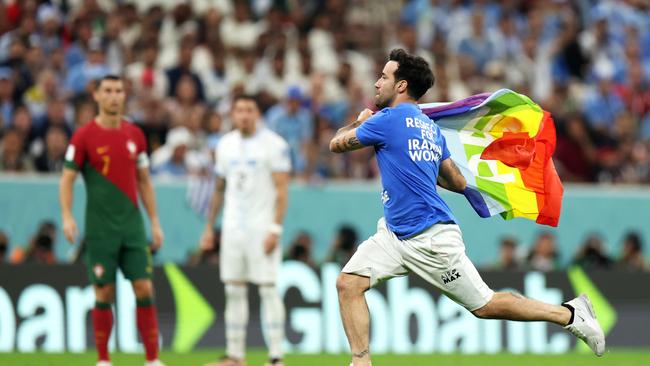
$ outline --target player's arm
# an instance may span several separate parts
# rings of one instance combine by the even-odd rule
[[[437,182],[438,185],[450,191],[463,194],[467,186],[466,180],[456,165],[451,158],[447,158],[441,162]]]
[[[77,170],[66,167],[63,170],[60,180],[59,195],[63,225],[64,236],[73,245],[78,233],[77,225],[72,213],[73,191],[74,182],[77,175]]]
[[[337,153],[341,153],[360,149],[366,146],[359,141],[356,132],[357,128],[363,124],[373,113],[370,109],[366,109],[360,113],[356,121],[339,129],[330,142],[329,148],[331,152]]]
[[[155,193],[149,172],[148,165],[138,168],[138,191],[144,207],[150,220],[152,237],[152,249],[158,249],[162,244],[164,237],[160,224],[157,212]]]
[[[226,185],[226,180],[222,177],[217,177],[215,184],[215,189],[211,200],[207,219],[204,231],[200,240],[201,249],[208,250],[213,249],[214,243],[214,230],[213,226],[223,204]]]
[[[289,172],[273,172],[272,177],[276,192],[275,213],[274,221],[269,229],[269,234],[264,244],[264,249],[266,254],[270,254],[278,245],[280,236],[282,233],[284,217],[287,209],[288,198]]]

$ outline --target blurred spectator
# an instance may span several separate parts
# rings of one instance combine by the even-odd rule
[[[598,82],[596,87],[586,95],[583,110],[590,125],[602,136],[609,136],[613,129],[615,121],[621,113],[623,113],[625,107],[622,100],[616,92],[610,75],[598,76]]]
[[[588,269],[608,269],[612,267],[614,262],[605,252],[601,236],[593,234],[588,236],[584,244],[579,249],[573,261],[573,263]]]
[[[55,126],[63,129],[68,137],[72,135],[71,122],[68,117],[70,110],[66,100],[62,98],[48,100],[46,112],[42,119],[35,121],[37,136],[40,138],[44,138],[48,129]]]
[[[562,123],[558,124],[559,130],[555,154],[556,167],[563,181],[580,182],[593,182],[595,178],[597,159],[597,151],[589,133],[587,125],[579,114],[572,114]]]
[[[266,115],[267,126],[286,140],[289,145],[293,171],[299,174],[305,173],[308,168],[306,158],[309,154],[311,147],[314,130],[314,124],[313,117],[309,110],[301,106],[302,96],[302,92],[296,87],[291,87],[288,92],[285,101],[271,108]]]
[[[0,230],[0,264],[7,262],[7,255],[9,248],[9,239],[7,235],[6,235],[4,231]]]
[[[66,148],[68,144],[68,138],[64,129],[57,126],[52,126],[47,130],[45,141],[45,147],[43,153],[35,159],[36,170],[40,172],[59,172],[62,170]]]
[[[105,51],[99,38],[92,38],[89,43],[86,60],[71,67],[65,81],[66,89],[75,96],[92,90],[92,82],[108,74],[114,73],[115,70],[111,70],[107,65]]]
[[[0,141],[0,171],[9,172],[28,172],[33,170],[33,163],[30,157],[25,152],[25,139],[22,133],[17,128],[8,129]]]
[[[232,16],[225,17],[221,24],[219,31],[223,42],[226,47],[231,50],[250,50],[254,48],[257,40],[262,30],[261,24],[254,22],[251,15],[250,2],[246,1],[234,1],[234,10]]]
[[[178,85],[183,78],[184,77],[189,78],[191,83],[192,83],[196,94],[195,98],[200,101],[204,100],[204,94],[203,83],[196,73],[193,72],[191,68],[192,65],[193,53],[196,46],[195,41],[192,37],[187,37],[181,41],[180,48],[178,52],[178,62],[176,66],[171,68],[166,71],[168,88],[167,96],[173,96],[179,92]]]
[[[188,261],[188,265],[192,266],[203,265],[205,264],[217,266],[219,263],[220,257],[219,257],[221,241],[221,230],[219,227],[215,227],[214,232],[214,245],[212,249],[206,250],[198,246],[199,248],[195,253],[191,254]]]
[[[339,228],[331,246],[328,254],[326,257],[326,262],[332,262],[337,263],[343,266],[347,263],[354,253],[358,244],[358,235],[356,230],[351,225],[344,224]]]
[[[312,253],[313,241],[311,236],[306,231],[300,231],[292,241],[287,252],[286,260],[293,260],[301,262],[315,269],[316,265],[312,257]]]
[[[630,232],[625,235],[621,256],[617,264],[619,268],[635,271],[641,271],[649,269],[645,261],[643,250],[643,244],[640,235],[635,232]]]
[[[472,28],[471,35],[461,40],[460,43],[458,52],[460,55],[469,57],[473,62],[479,72],[483,71],[488,62],[496,59],[495,48],[496,45],[490,40],[486,38],[484,23],[484,16],[482,12],[476,11],[472,16],[471,20]]]
[[[33,122],[32,117],[29,111],[25,105],[17,105],[14,114],[12,126],[15,129],[24,137],[24,150],[27,151],[31,149],[33,143],[38,138],[37,134],[37,130],[33,126]]]
[[[549,232],[541,232],[532,247],[527,259],[527,266],[533,270],[542,271],[546,272],[559,269],[559,254],[557,251],[555,236]]]
[[[517,253],[518,245],[515,237],[508,236],[501,239],[500,244],[499,259],[497,263],[493,266],[493,269],[506,270],[515,270],[523,268],[517,257]]]
[[[0,127],[5,127],[9,126],[13,118],[13,114],[15,107],[14,92],[15,84],[12,70],[7,67],[0,67],[0,117],[1,121]]]
[[[56,260],[53,250],[54,245],[56,241],[56,234],[57,228],[53,221],[45,221],[40,224],[35,235],[31,238],[26,251],[24,259],[24,263],[55,264]]]
[[[39,72],[36,80],[36,84],[27,90],[23,97],[24,102],[27,106],[35,119],[42,119],[46,114],[48,101],[58,98],[61,93],[60,87],[60,83],[54,70],[50,69],[44,69]]]
[[[176,89],[174,93],[174,97],[167,100],[166,105],[167,112],[169,116],[170,127],[187,126],[187,117],[194,114],[201,114],[205,113],[205,106],[199,101],[196,86],[190,75],[182,75],[175,85]]]
[[[126,67],[125,74],[133,83],[134,93],[151,98],[161,99],[167,95],[168,85],[168,79],[163,69],[157,65],[158,53],[158,47],[154,40],[143,41],[137,51],[138,61],[130,64]]]
[[[192,137],[189,131],[184,127],[177,127],[169,132],[165,145],[164,145],[152,155],[152,173],[157,176],[174,177],[186,177],[190,172],[190,158],[188,151],[188,147],[191,143]]]

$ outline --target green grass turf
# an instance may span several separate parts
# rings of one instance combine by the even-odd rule
[[[650,349],[646,351],[614,350],[609,352],[602,358],[597,358],[592,355],[574,353],[548,356],[500,354],[494,355],[459,355],[455,354],[445,355],[438,354],[422,355],[378,355],[373,358],[373,366],[508,366],[646,366],[650,365]],[[81,354],[48,354],[40,353],[34,354],[0,353],[0,366],[93,366],[95,362],[95,354],[90,352]],[[348,366],[350,358],[346,355],[288,355],[284,361],[288,366]],[[215,360],[222,351],[216,350],[181,354],[162,352],[161,359],[169,366],[200,366],[207,362]],[[143,356],[135,354],[115,354],[112,360],[114,366],[144,366]],[[262,366],[266,359],[265,353],[261,351],[249,351],[247,359],[249,366]]]

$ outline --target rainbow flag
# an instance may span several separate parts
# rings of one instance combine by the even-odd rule
[[[492,93],[479,94],[453,103],[437,103],[421,104],[420,108],[441,127],[453,160],[466,178],[468,185],[466,196],[474,209],[482,218],[500,214],[505,220],[521,217],[533,220],[540,224],[558,226],[563,193],[563,187],[555,169],[552,158],[556,142],[555,129],[552,116],[526,96],[507,89],[502,89]]]

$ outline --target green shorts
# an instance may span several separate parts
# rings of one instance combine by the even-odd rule
[[[119,268],[127,279],[131,281],[142,279],[151,279],[153,272],[153,265],[150,247],[145,243],[131,244],[127,244],[118,240],[89,240],[86,244],[86,261],[88,269],[88,275],[92,284],[101,285],[115,283],[117,269]]]

